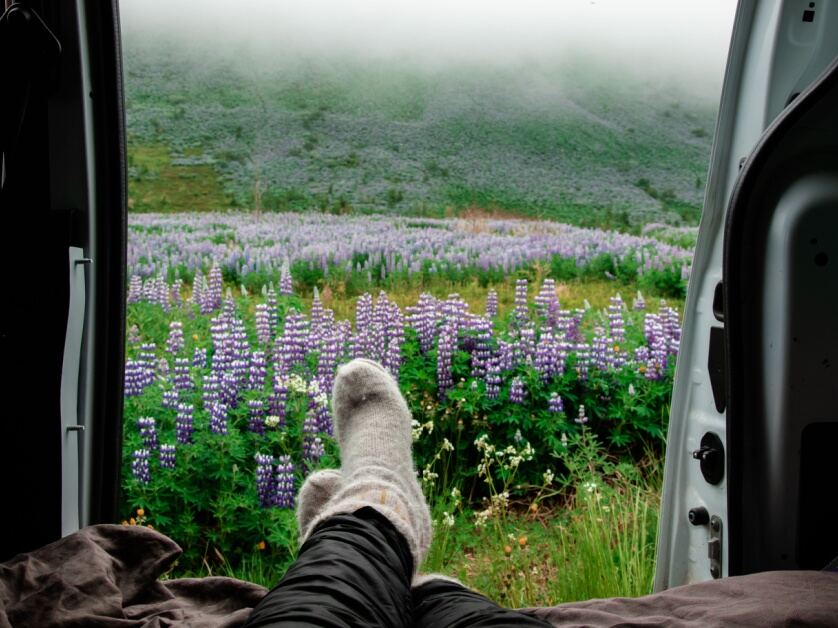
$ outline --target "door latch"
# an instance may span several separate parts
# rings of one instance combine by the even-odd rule
[[[719,436],[712,432],[707,432],[703,436],[700,442],[700,448],[692,452],[692,457],[700,462],[700,470],[705,480],[709,483],[714,485],[720,483],[724,475],[725,457],[724,446]]]
[[[722,521],[717,515],[713,515],[710,519],[710,539],[708,542],[708,556],[710,563],[710,574],[715,579],[721,578],[722,572]]]

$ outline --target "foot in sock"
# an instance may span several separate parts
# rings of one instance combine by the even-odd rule
[[[338,370],[333,393],[333,407],[336,434],[341,451],[342,464],[339,483],[333,472],[323,475],[313,474],[311,486],[302,488],[298,513],[302,542],[320,521],[334,514],[353,512],[368,505],[382,513],[406,539],[413,555],[414,572],[427,554],[431,536],[430,514],[413,466],[411,451],[411,415],[395,381],[383,367],[369,360],[356,359]],[[318,514],[311,516],[317,508]]]

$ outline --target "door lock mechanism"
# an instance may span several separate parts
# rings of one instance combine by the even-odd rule
[[[703,435],[700,444],[700,448],[692,452],[692,457],[700,462],[700,467],[702,475],[707,482],[714,485],[720,483],[724,475],[725,457],[724,446],[719,436],[712,432],[708,432]]]

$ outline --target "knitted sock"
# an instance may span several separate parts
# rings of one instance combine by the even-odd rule
[[[296,514],[299,534],[299,546],[303,544],[313,530],[312,522],[320,513],[343,486],[343,477],[339,469],[323,469],[312,474],[305,480],[298,493]],[[431,538],[431,518],[420,517],[419,522],[422,527],[420,536]],[[424,501],[424,494],[415,492],[419,487],[418,483],[413,483],[411,497],[419,502]],[[422,577],[417,574],[417,578]]]
[[[310,532],[322,520],[335,514],[353,512],[367,505],[383,514],[406,539],[413,555],[415,572],[427,553],[431,537],[430,515],[412,463],[411,415],[395,381],[383,367],[369,360],[357,359],[338,369],[333,392],[333,407],[336,434],[341,451],[342,486],[310,522],[306,529]]]
[[[299,541],[301,547],[312,531],[312,523],[315,517],[325,508],[327,504],[342,486],[342,476],[340,470],[334,469],[324,469],[315,472],[307,477],[300,489],[297,498],[296,518],[298,523]]]

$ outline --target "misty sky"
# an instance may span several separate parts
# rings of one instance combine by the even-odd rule
[[[530,64],[543,66],[581,58],[655,79],[670,80],[717,94],[720,87],[736,4],[735,0],[412,0],[243,0],[121,0],[122,26],[126,37],[160,33],[245,47],[255,59],[264,60],[306,57],[401,60],[432,66],[473,63],[503,66]]]

